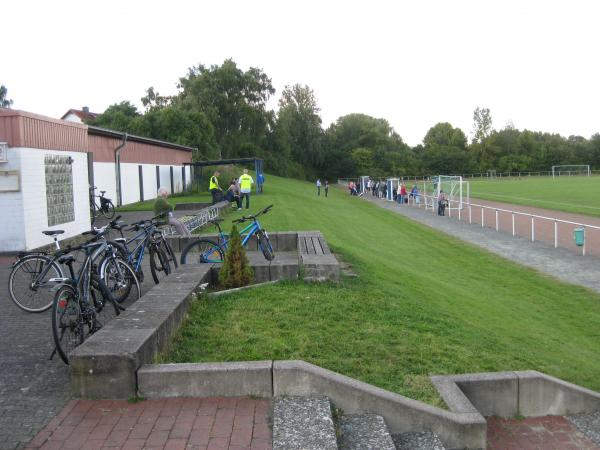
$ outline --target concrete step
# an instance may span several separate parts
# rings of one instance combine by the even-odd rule
[[[393,434],[392,437],[397,450],[445,450],[445,448],[438,436],[431,432],[404,432],[406,433]]]
[[[277,397],[274,402],[273,425],[273,450],[334,450],[338,449],[330,402],[326,397]]]
[[[382,416],[371,414],[364,414],[362,415],[347,415],[341,416],[339,420],[340,441],[339,450],[397,450],[384,420]]]

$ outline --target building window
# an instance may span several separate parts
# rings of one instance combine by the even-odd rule
[[[48,226],[52,226],[64,223],[75,221],[74,212],[73,181],[72,170],[72,158],[68,156],[50,155],[45,155],[45,173]]]

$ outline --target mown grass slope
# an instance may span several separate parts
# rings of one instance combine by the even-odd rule
[[[600,389],[600,296],[581,288],[559,282],[415,223],[360,199],[348,196],[346,190],[331,188],[329,198],[317,197],[313,184],[268,176],[264,195],[252,197],[252,211],[272,203],[276,206],[260,220],[267,230],[321,230],[334,250],[361,276],[357,279],[344,279],[340,285],[291,282],[260,288],[213,300],[201,299],[193,303],[189,318],[169,351],[160,360],[174,362],[279,359],[301,359],[411,397],[434,403],[440,402],[428,380],[428,375],[505,370],[536,369],[594,389]],[[234,212],[227,219],[243,214]]]

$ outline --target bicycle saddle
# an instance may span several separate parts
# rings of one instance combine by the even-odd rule
[[[72,255],[65,255],[57,259],[60,264],[68,264],[76,260],[76,258]]]
[[[100,194],[104,194],[107,192],[104,190],[99,191],[102,193]]]
[[[64,233],[64,230],[45,230],[47,231],[42,231],[43,234],[48,236],[52,236],[62,234]]]

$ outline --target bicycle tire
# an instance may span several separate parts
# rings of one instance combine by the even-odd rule
[[[126,261],[119,257],[108,256],[103,259],[100,264],[99,274],[100,278],[106,286],[117,303],[123,303],[128,297],[134,300],[138,300],[141,296],[141,291],[139,285],[139,281],[134,271]]]
[[[63,285],[56,291],[52,305],[52,325],[53,337],[56,349],[63,362],[69,365],[69,353],[84,341],[84,322],[77,293],[73,287],[67,285]]]
[[[95,320],[96,320],[95,326],[93,327],[96,331],[116,317],[119,316],[122,309],[117,303],[116,299],[111,291],[104,281],[95,274],[91,276],[90,291],[92,298],[92,303],[94,306],[96,314]]]
[[[224,255],[223,249],[215,242],[209,239],[201,238],[187,245],[182,252],[181,259],[180,261],[182,265],[196,263],[223,263]]]
[[[172,262],[175,269],[179,268],[178,267],[178,262],[172,249],[172,248],[167,240],[163,237],[160,241],[160,244],[165,248],[165,252],[170,262]]]
[[[112,219],[115,215],[115,209],[113,204],[111,200],[105,200],[105,202],[101,202],[100,214],[106,218],[107,219]]]
[[[161,273],[167,276],[170,274],[170,267],[167,256],[162,249],[157,245],[151,245],[149,248],[150,268],[153,280],[157,284],[159,284],[161,276]]]
[[[267,261],[271,261],[274,259],[275,255],[267,233],[263,230],[256,231],[256,233],[258,244],[264,256]]]
[[[64,275],[60,265],[47,256],[38,254],[23,257],[14,265],[9,276],[8,288],[11,299],[19,308],[27,312],[36,313],[44,312],[52,307],[54,295],[51,288],[53,285],[46,286],[41,289],[32,287],[33,282],[41,273],[47,263],[51,267],[44,277],[46,284],[48,279],[53,278],[62,278]],[[25,289],[17,289],[19,274],[23,272],[23,278],[26,280]],[[29,301],[26,294],[29,294]]]

